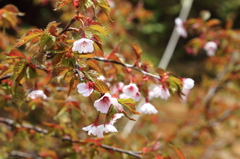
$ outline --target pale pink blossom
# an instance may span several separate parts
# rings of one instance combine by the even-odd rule
[[[108,2],[110,6],[110,8],[114,8],[115,6],[115,2],[112,0],[108,0]]]
[[[94,45],[93,47],[94,42],[92,40],[84,38],[82,38],[78,40],[73,43],[72,51],[75,52],[73,51],[78,51],[78,53],[90,53],[94,51]]]
[[[77,85],[78,91],[78,93],[82,94],[83,96],[87,97],[92,93],[94,89],[93,90],[94,86],[94,83],[90,81],[87,83],[80,83]]]
[[[154,88],[153,91],[155,95],[155,97],[161,97],[161,98],[166,100],[171,96],[169,90],[167,88],[163,88],[161,84],[160,86]]]
[[[105,93],[102,97],[94,102],[94,107],[95,105],[96,109],[102,113],[107,113],[109,108],[110,107],[112,103],[111,102],[111,98],[112,98],[110,94],[109,93]]]
[[[86,127],[81,128],[85,131],[88,131],[88,135],[94,134],[92,135],[96,136],[100,138],[104,138],[103,133],[105,130],[102,126],[96,126],[93,124],[90,125]]]
[[[149,91],[148,94],[148,99],[151,100],[155,97],[155,95],[154,91]]]
[[[138,111],[138,112],[146,114],[157,114],[158,113],[158,109],[157,111],[156,108],[150,103],[147,102],[141,106]]]
[[[40,97],[42,97],[44,99],[48,98],[47,97],[42,90],[34,90],[32,91],[26,96],[31,98],[34,99]]]
[[[184,21],[183,23],[182,19],[178,18],[175,19],[176,30],[179,35],[185,38],[187,37],[187,32],[185,28],[184,27]]]
[[[111,94],[117,94],[122,91],[123,87],[124,87],[124,83],[122,82],[120,82],[112,86],[110,90],[111,92]]]
[[[109,123],[113,125],[117,120],[124,116],[124,114],[122,113],[118,113],[114,114],[114,115],[111,119]]]
[[[194,80],[193,80],[190,78],[183,78],[182,82],[183,80],[183,88],[188,89],[192,89],[194,86]]]
[[[121,104],[119,103],[118,102],[117,98],[110,98],[112,105],[115,105],[113,106],[117,108],[117,110],[123,110],[123,108]]]
[[[204,49],[206,52],[208,56],[214,56],[217,48],[217,44],[215,42],[211,41],[209,42],[208,42],[204,45]]]
[[[105,130],[103,131],[107,133],[110,132],[118,132],[116,128],[115,128],[113,124],[119,119],[123,116],[125,115],[121,113],[116,113],[116,115],[115,113],[111,119],[110,119],[109,123],[108,123],[104,125],[105,124],[100,125],[101,128]]]
[[[141,95],[137,86],[136,85],[136,84],[131,83],[131,84],[124,86],[122,90],[123,92],[126,96],[128,99],[128,97],[131,98],[136,101],[140,100],[141,96]]]

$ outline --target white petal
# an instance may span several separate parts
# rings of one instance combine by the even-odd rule
[[[111,132],[118,132],[116,128],[112,125],[110,124],[106,124],[105,127],[105,131],[106,133]]]
[[[183,87],[186,89],[192,89],[194,85],[194,80],[193,80],[190,78],[186,78],[184,79],[183,80],[183,84],[184,82]]]
[[[125,115],[122,113],[118,113],[114,114],[114,115],[110,121],[110,125],[111,123],[112,125],[119,119],[123,116]]]
[[[151,104],[150,103],[146,103],[140,107],[138,111],[141,113],[146,114],[157,114],[158,112],[155,107]]]
[[[40,97],[42,97],[44,99],[48,98],[47,97],[42,90],[34,90],[28,94],[27,97],[29,97],[33,99]]]
[[[96,109],[102,113],[107,113],[109,108],[111,104],[111,95],[108,93],[104,93],[106,94],[99,99],[94,102],[94,107],[95,105]]]
[[[130,97],[135,95],[138,91],[138,86],[137,88],[136,84],[131,83],[131,84],[124,86],[122,91],[124,91],[122,92],[128,96],[130,96]]]

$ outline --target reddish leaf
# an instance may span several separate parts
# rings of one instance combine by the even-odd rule
[[[11,53],[2,53],[8,56],[12,56],[21,57],[26,59],[26,56],[19,51],[15,49],[13,49],[9,52]]]
[[[65,5],[70,3],[74,1],[72,0],[58,0],[56,4],[56,8],[53,10],[55,11],[59,9]]]
[[[186,158],[182,152],[177,148],[170,144],[169,145],[172,149],[173,147],[173,149],[176,153],[179,158],[180,159],[186,159]]]
[[[67,66],[59,66],[61,67],[57,67],[53,69],[52,74],[52,78],[57,77],[64,74],[65,73],[69,71],[69,67]]]
[[[221,21],[217,19],[212,19],[210,20],[205,24],[210,27],[217,25],[220,25],[221,23]]]
[[[8,5],[7,5],[3,8],[1,9],[4,9],[8,11],[9,12],[15,13],[16,14],[20,16],[23,16],[25,14],[20,12],[19,12],[18,8],[15,6],[10,4]]]
[[[32,39],[36,37],[40,37],[43,32],[43,31],[39,29],[36,29],[28,31],[25,35],[23,35],[15,45],[16,47],[20,47],[22,45],[26,43]]]
[[[130,112],[134,114],[138,114],[139,116],[140,113],[136,111],[135,112],[135,107],[136,103],[133,99],[129,98],[125,99],[118,99],[118,102],[129,109]]]
[[[98,63],[97,62],[88,60],[87,62],[86,60],[86,64],[93,69],[98,72],[101,72],[101,68],[100,68]]]
[[[134,51],[136,56],[137,56],[137,59],[140,59],[142,54],[142,48],[141,50],[140,46],[137,45],[132,43],[131,45],[132,45]]]

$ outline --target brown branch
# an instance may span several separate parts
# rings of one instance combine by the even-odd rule
[[[103,144],[102,144],[98,146],[100,147],[109,150],[117,151],[118,152],[127,154],[138,158],[143,158],[139,154],[135,152],[122,149],[110,146]],[[25,128],[29,129],[34,130],[39,133],[41,133],[46,135],[50,132],[49,131],[40,127],[31,125],[29,124],[24,123],[20,125],[24,128]],[[64,141],[68,141],[72,143],[82,143],[83,141],[78,140],[74,140],[70,137],[69,136],[65,136],[61,137],[56,135],[57,134],[53,134],[52,137],[54,137],[61,138],[63,142]],[[1,117],[0,118],[0,123],[3,123],[9,126],[14,127],[15,127],[15,122],[14,120]],[[27,155],[27,153],[20,152],[22,153],[15,153],[14,152],[15,156]],[[26,156],[25,158],[27,158]]]
[[[146,75],[157,79],[160,80],[161,78],[160,76],[152,74],[148,72],[142,70],[138,68],[133,65],[127,64],[122,63],[117,61],[111,60],[106,59],[101,57],[96,57],[96,56],[92,58],[86,58],[86,60],[94,60],[98,61],[107,62],[120,65],[124,67],[133,69],[143,74],[144,75]]]
[[[11,151],[9,154],[10,156],[20,158],[37,159],[41,159],[43,158],[35,154],[32,154],[24,152],[13,150],[15,151]]]
[[[74,16],[68,23],[66,26],[59,34],[60,35],[67,31],[68,31],[68,30],[71,24],[72,25],[76,20]]]

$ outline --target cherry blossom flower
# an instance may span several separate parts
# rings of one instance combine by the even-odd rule
[[[209,42],[208,42],[204,45],[204,49],[206,52],[208,56],[214,56],[217,48],[217,44],[215,42],[211,41]]]
[[[179,35],[185,38],[187,37],[187,32],[184,27],[184,21],[183,23],[182,19],[178,18],[175,19],[176,30]]]
[[[84,38],[82,38],[78,40],[73,43],[72,51],[75,52],[73,51],[77,51],[81,54],[82,53],[90,53],[94,51],[94,47],[93,44],[94,42],[92,40]]]
[[[116,84],[111,87],[110,90],[112,94],[117,94],[122,91],[123,87],[124,87],[124,83],[122,82],[120,82]]]
[[[136,101],[140,100],[141,96],[140,92],[139,91],[137,86],[136,85],[136,84],[131,83],[131,84],[124,86],[122,90],[123,92],[126,96],[127,99],[129,97]]]
[[[138,112],[146,114],[157,114],[158,113],[158,109],[157,111],[156,109],[151,103],[147,102],[141,106],[138,111]]]
[[[103,133],[105,129],[100,125],[101,126],[96,126],[93,124],[90,125],[86,127],[81,128],[85,131],[88,131],[88,135],[94,134],[92,135],[96,136],[100,138],[104,138]]]
[[[115,105],[113,106],[117,108],[117,110],[123,110],[123,108],[121,104],[119,103],[118,102],[117,98],[110,98],[112,105]]]
[[[42,90],[34,90],[32,91],[26,96],[31,98],[34,99],[40,97],[42,97],[44,99],[48,98],[47,97]]]
[[[167,88],[163,88],[161,84],[160,86],[154,88],[153,91],[155,95],[155,97],[161,97],[161,98],[166,100],[170,97],[170,93],[168,89]]]
[[[192,89],[194,85],[194,80],[193,80],[190,78],[183,78],[182,81],[183,81],[183,85],[182,92],[184,95],[181,95],[181,97],[184,103],[185,102],[186,102],[188,94],[190,93],[190,89]]]
[[[182,82],[183,80],[183,88],[188,89],[192,89],[194,85],[194,80],[193,80],[190,78],[183,78]]]
[[[103,96],[99,99],[94,102],[94,107],[95,105],[96,109],[102,113],[107,113],[109,108],[112,103],[111,102],[111,98],[112,98],[110,94],[109,93],[105,93],[104,96]]]
[[[94,89],[93,90],[94,86],[94,83],[90,81],[87,83],[80,83],[77,85],[78,91],[78,93],[82,94],[83,96],[87,97],[92,93]]]
[[[115,114],[114,115],[111,119],[109,123],[113,125],[115,122],[123,116],[125,115],[122,113],[117,113]]]
[[[110,8],[114,8],[115,6],[115,2],[112,0],[108,0],[108,2],[110,6]]]

